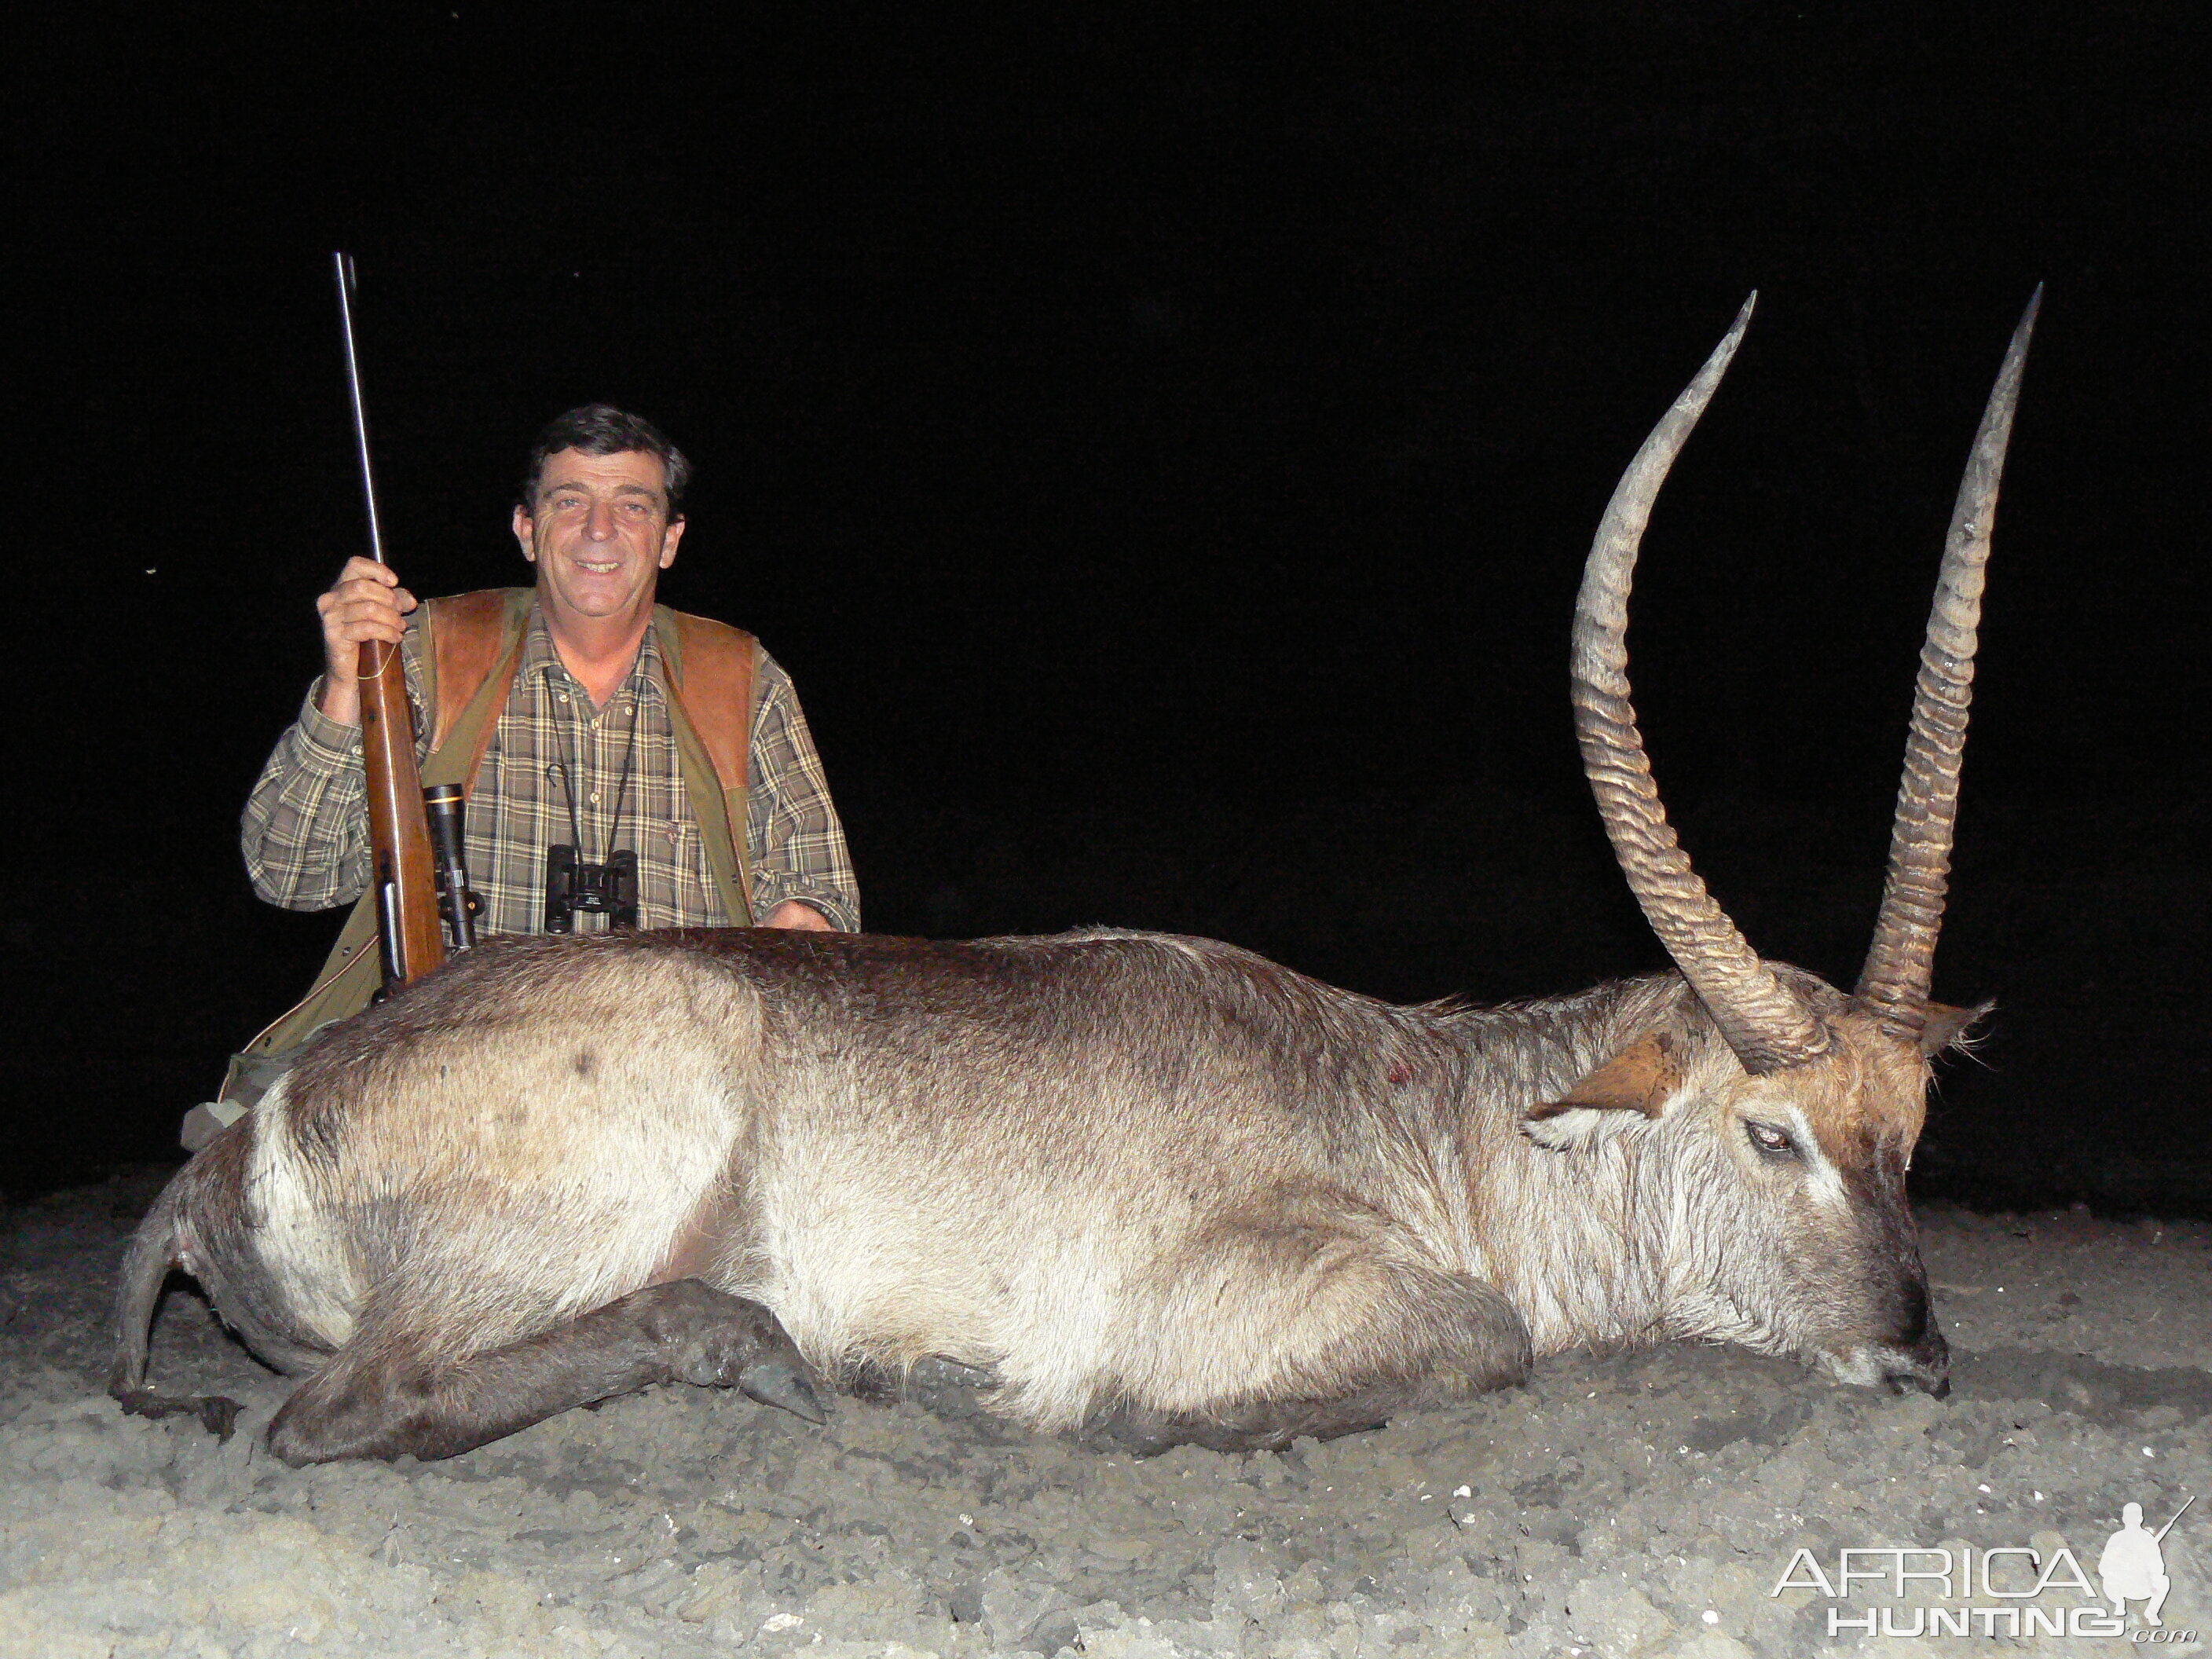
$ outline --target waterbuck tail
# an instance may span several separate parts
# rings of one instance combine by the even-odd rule
[[[112,1397],[126,1401],[143,1393],[149,1332],[154,1312],[170,1271],[180,1264],[179,1193],[185,1176],[181,1173],[168,1183],[135,1233],[123,1263],[116,1304],[116,1346],[107,1388]]]

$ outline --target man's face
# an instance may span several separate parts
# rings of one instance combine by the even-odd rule
[[[568,448],[552,455],[544,464],[532,511],[516,507],[512,525],[525,556],[538,566],[540,592],[556,617],[597,619],[627,617],[650,605],[659,572],[672,564],[685,524],[667,519],[664,463],[655,456],[634,450],[599,456]]]

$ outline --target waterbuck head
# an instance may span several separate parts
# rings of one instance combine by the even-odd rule
[[[1755,294],[1696,378],[1649,437],[1616,488],[1589,557],[1575,616],[1571,666],[1574,708],[1584,763],[1619,861],[1642,908],[1694,995],[1668,1025],[1643,1032],[1558,1100],[1536,1108],[1526,1126],[1533,1139],[1566,1152],[1629,1133],[1661,1149],[1674,1184],[1664,1321],[1673,1330],[1807,1355],[1844,1381],[1948,1392],[1948,1350],[1932,1314],[1904,1179],[1923,1124],[1931,1056],[1959,1039],[1972,1015],[1929,1000],[1933,957],[1943,908],[1984,573],[2000,477],[2040,289],[2017,327],[1981,423],[1954,508],[1920,663],[1882,905],[1856,988],[1848,996],[1808,974],[1759,958],[1712,897],[1678,844],[1654,785],[1626,679],[1626,605],[1640,539],[1659,488],[1728,367],[1748,323]]]

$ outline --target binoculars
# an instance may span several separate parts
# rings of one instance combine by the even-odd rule
[[[604,864],[582,860],[574,844],[557,843],[548,848],[545,881],[544,931],[550,933],[569,933],[574,932],[574,918],[579,913],[606,915],[612,927],[635,927],[638,923],[638,870],[636,852],[627,848],[612,853]]]

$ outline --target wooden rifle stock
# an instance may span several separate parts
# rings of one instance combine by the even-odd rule
[[[437,867],[422,805],[423,795],[416,755],[416,736],[399,651],[381,641],[366,641],[360,649],[361,717],[370,836],[386,989],[393,990],[442,964],[446,952],[438,900]]]
[[[438,875],[416,755],[416,733],[399,650],[380,641],[368,641],[360,648],[361,724],[384,989],[387,994],[441,965],[447,956],[438,901]],[[372,555],[380,564],[385,561],[350,311],[355,275],[349,255],[334,254],[348,377],[361,471],[368,508]]]

